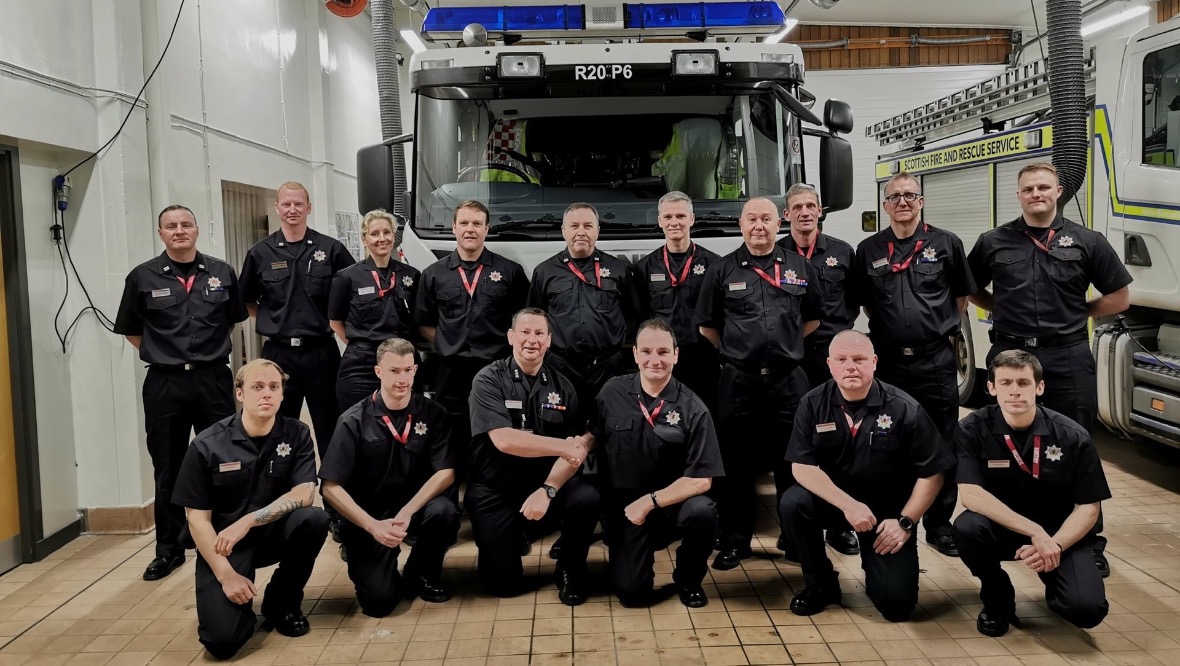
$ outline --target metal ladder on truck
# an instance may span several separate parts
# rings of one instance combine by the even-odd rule
[[[876,139],[881,147],[900,142],[902,150],[914,149],[975,130],[990,129],[1004,122],[1048,110],[1050,103],[1048,83],[1050,72],[1048,58],[1015,67],[1001,74],[941,98],[865,128],[865,136]],[[1084,64],[1086,95],[1088,99],[1093,99],[1095,88],[1095,55],[1092,48]]]

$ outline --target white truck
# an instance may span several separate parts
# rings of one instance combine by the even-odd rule
[[[1086,180],[1076,197],[1064,205],[1064,215],[1105,235],[1132,274],[1131,307],[1124,317],[1098,321],[1092,329],[1092,349],[1096,358],[1100,420],[1115,431],[1180,447],[1180,160],[1180,25],[1180,19],[1146,28],[1131,37],[1096,44],[1086,64],[1086,86],[1091,105],[1091,150]],[[865,129],[868,136],[901,149],[878,158],[874,176],[881,188],[893,173],[905,171],[920,177],[926,200],[924,214],[931,223],[959,234],[968,251],[982,233],[1021,215],[1016,193],[1016,173],[1027,163],[1050,160],[1053,144],[1047,62],[1039,61],[1023,65],[947,97],[916,108]],[[982,363],[989,348],[990,313],[970,306],[959,345],[960,396],[965,401],[986,382]]]
[[[804,181],[803,135],[819,136],[819,184],[829,211],[847,209],[852,199],[851,145],[837,134],[852,131],[850,106],[834,99],[825,104],[822,121],[809,110],[815,101],[800,88],[804,78],[803,54],[796,45],[764,42],[761,37],[784,29],[784,14],[776,2],[579,5],[433,8],[427,13],[420,33],[426,40],[449,45],[413,54],[408,69],[414,107],[414,132],[358,151],[358,188],[361,213],[377,207],[395,211],[394,171],[409,168],[401,249],[408,262],[422,268],[455,249],[451,228],[453,207],[467,199],[480,200],[491,209],[488,247],[522,264],[528,271],[564,246],[560,230],[563,211],[571,202],[586,201],[597,207],[602,222],[599,248],[633,261],[664,242],[656,221],[658,197],[671,190],[683,190],[695,200],[694,239],[724,256],[741,243],[737,220],[745,198],[768,195],[780,203],[790,185]]]

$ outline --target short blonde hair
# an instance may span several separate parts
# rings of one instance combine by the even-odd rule
[[[383,209],[376,209],[367,213],[362,220],[360,230],[362,241],[362,245],[364,245],[364,239],[367,235],[371,227],[372,223],[376,220],[383,220],[389,223],[396,242],[398,230],[398,224],[396,218],[391,214]],[[370,254],[366,245],[364,249],[366,256]]]
[[[279,373],[282,387],[285,389],[285,384],[289,377],[283,371],[279,365],[273,361],[266,359],[256,359],[247,363],[240,367],[235,376],[234,385],[235,389],[242,389],[245,384],[247,376],[258,370],[268,368],[272,368]]]
[[[279,191],[285,190],[302,191],[307,202],[310,203],[310,195],[305,186],[298,182],[292,181],[288,181],[279,186],[276,191],[276,196]]]
[[[377,363],[380,363],[384,355],[388,354],[392,354],[396,356],[412,356],[417,364],[417,359],[414,345],[410,342],[404,339],[398,338],[392,338],[384,341],[379,345],[376,354]]]
[[[1038,162],[1036,163],[1028,164],[1018,172],[1018,183],[1026,174],[1039,171],[1046,172],[1052,175],[1056,181],[1058,178],[1058,172],[1053,164],[1046,162]]]

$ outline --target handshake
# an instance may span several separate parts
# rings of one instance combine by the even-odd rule
[[[581,466],[589,450],[590,443],[585,435],[580,435],[566,438],[566,448],[560,457],[569,465],[576,468]]]

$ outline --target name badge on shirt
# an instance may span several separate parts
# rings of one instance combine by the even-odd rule
[[[836,425],[834,422],[817,424],[815,428],[816,433],[820,433],[833,432],[836,430]]]
[[[888,264],[888,258],[882,258],[871,263],[872,268],[879,268]]]
[[[650,274],[650,282],[662,282],[666,281],[666,274]]]
[[[369,295],[375,293],[375,287],[371,286],[363,287],[357,290],[358,295]]]
[[[236,462],[221,463],[219,466],[219,472],[226,472],[237,471],[241,469],[242,465],[241,461],[234,461]]]
[[[272,262],[270,266],[272,270],[284,270],[288,268],[288,264],[287,261],[281,261],[277,262]]]
[[[170,289],[165,288],[163,289],[156,289],[152,290],[151,295],[153,298],[166,297],[170,295]]]
[[[736,283],[728,283],[728,291],[739,291],[744,290],[748,287],[746,282],[738,282]]]
[[[509,409],[523,409],[523,402],[519,400],[505,400],[504,403],[505,407]]]
[[[987,465],[989,469],[1005,469],[1010,467],[1010,461],[1006,459],[999,460],[988,460]]]

